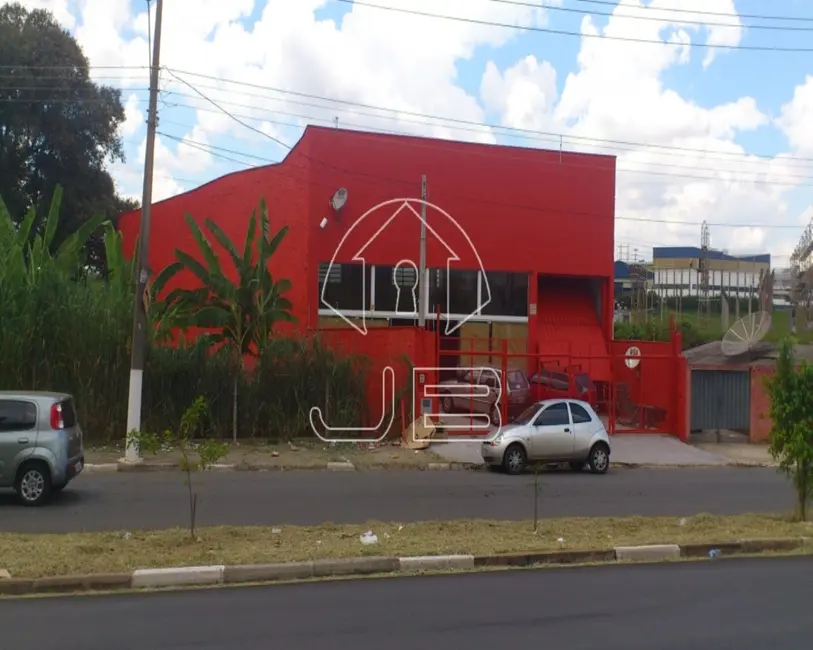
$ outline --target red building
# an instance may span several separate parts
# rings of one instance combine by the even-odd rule
[[[512,351],[549,358],[582,358],[595,379],[609,382],[608,341],[612,339],[615,157],[367,133],[310,126],[282,163],[234,173],[153,206],[150,266],[155,272],[172,261],[174,248],[197,251],[183,215],[214,219],[236,242],[244,239],[249,216],[262,196],[267,202],[273,230],[287,224],[291,231],[272,261],[272,272],[293,281],[291,295],[300,328],[360,325],[363,317],[366,327],[413,324],[417,316],[411,293],[419,260],[421,224],[419,202],[392,218],[403,198],[420,199],[423,175],[427,178],[426,242],[430,322],[439,310],[460,325],[454,335],[462,339],[509,339]],[[123,217],[120,226],[129,247],[134,242],[138,226],[138,212]],[[341,187],[346,190],[346,203],[336,211],[330,201]]]
[[[371,400],[380,393],[380,369],[405,355],[418,367],[492,364],[534,370],[546,365],[580,369],[605,389],[603,398],[612,429],[687,435],[687,373],[678,335],[669,343],[613,341],[613,262],[615,157],[487,145],[309,127],[283,162],[225,176],[194,190],[153,205],[149,265],[155,273],[172,261],[177,247],[196,255],[197,248],[184,218],[188,212],[200,222],[210,217],[237,243],[244,239],[250,214],[264,197],[274,231],[287,224],[290,232],[271,262],[272,274],[292,280],[291,298],[300,331],[322,330],[330,341],[366,354],[377,363],[370,379]],[[417,322],[418,293],[415,289],[420,256],[422,220],[425,224],[429,330],[439,314],[457,329],[446,338],[411,326]],[[139,212],[123,216],[119,226],[131,251],[138,231]],[[423,176],[426,180],[426,204],[420,203]],[[406,367],[396,383],[412,381]]]

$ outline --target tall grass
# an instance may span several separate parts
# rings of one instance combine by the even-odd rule
[[[102,279],[82,271],[78,253],[83,242],[67,242],[64,248],[51,251],[49,235],[58,218],[59,192],[48,216],[41,222],[31,213],[17,227],[0,200],[0,390],[46,390],[73,394],[88,442],[105,443],[125,437],[134,290],[132,268],[124,260],[120,235],[107,225],[105,236],[110,277]],[[295,340],[274,340],[251,374],[241,378],[239,416],[241,434],[246,436],[283,439],[309,434],[308,411],[311,406],[325,408],[332,426],[351,426],[363,418],[365,365],[362,359],[343,356],[328,349],[315,337]],[[201,394],[207,401],[210,413],[208,427],[212,435],[227,437],[231,429],[232,368],[224,355],[194,343],[173,348],[154,341],[149,349],[145,374],[143,413],[144,428],[155,431],[177,425],[186,408]]]

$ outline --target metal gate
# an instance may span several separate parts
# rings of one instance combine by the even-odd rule
[[[691,374],[691,409],[690,428],[694,431],[719,429],[723,430],[748,431],[750,427],[750,373],[746,370],[706,370],[692,369]]]

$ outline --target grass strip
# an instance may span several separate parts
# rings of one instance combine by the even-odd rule
[[[462,520],[412,523],[370,522],[363,525],[340,525],[260,527],[216,527],[200,529],[198,538],[193,540],[186,529],[122,532],[52,534],[0,534],[0,564],[16,578],[30,578],[87,573],[126,572],[134,569],[221,564],[228,565],[266,563],[372,555],[409,556],[440,554],[472,554],[479,555],[559,550],[586,550],[645,544],[733,543],[740,540],[799,537],[813,534],[812,524],[796,522],[786,515],[754,514],[724,517],[701,514],[691,517],[563,518],[541,520],[537,534],[529,521]],[[363,545],[359,536],[369,530],[377,536],[377,543]]]

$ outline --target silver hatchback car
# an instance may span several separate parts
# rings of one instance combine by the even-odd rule
[[[593,473],[604,474],[609,470],[611,450],[609,436],[599,417],[587,402],[573,399],[552,399],[538,402],[530,406],[512,423],[503,426],[499,432],[482,443],[481,454],[485,463],[492,467],[501,467],[509,474],[521,474],[529,462],[569,463],[574,470],[581,470],[587,465]]]
[[[61,490],[84,469],[83,435],[77,419],[72,397],[68,394],[40,392],[14,392],[0,391],[0,488],[14,488],[24,506],[38,506],[46,502],[50,495]]]

